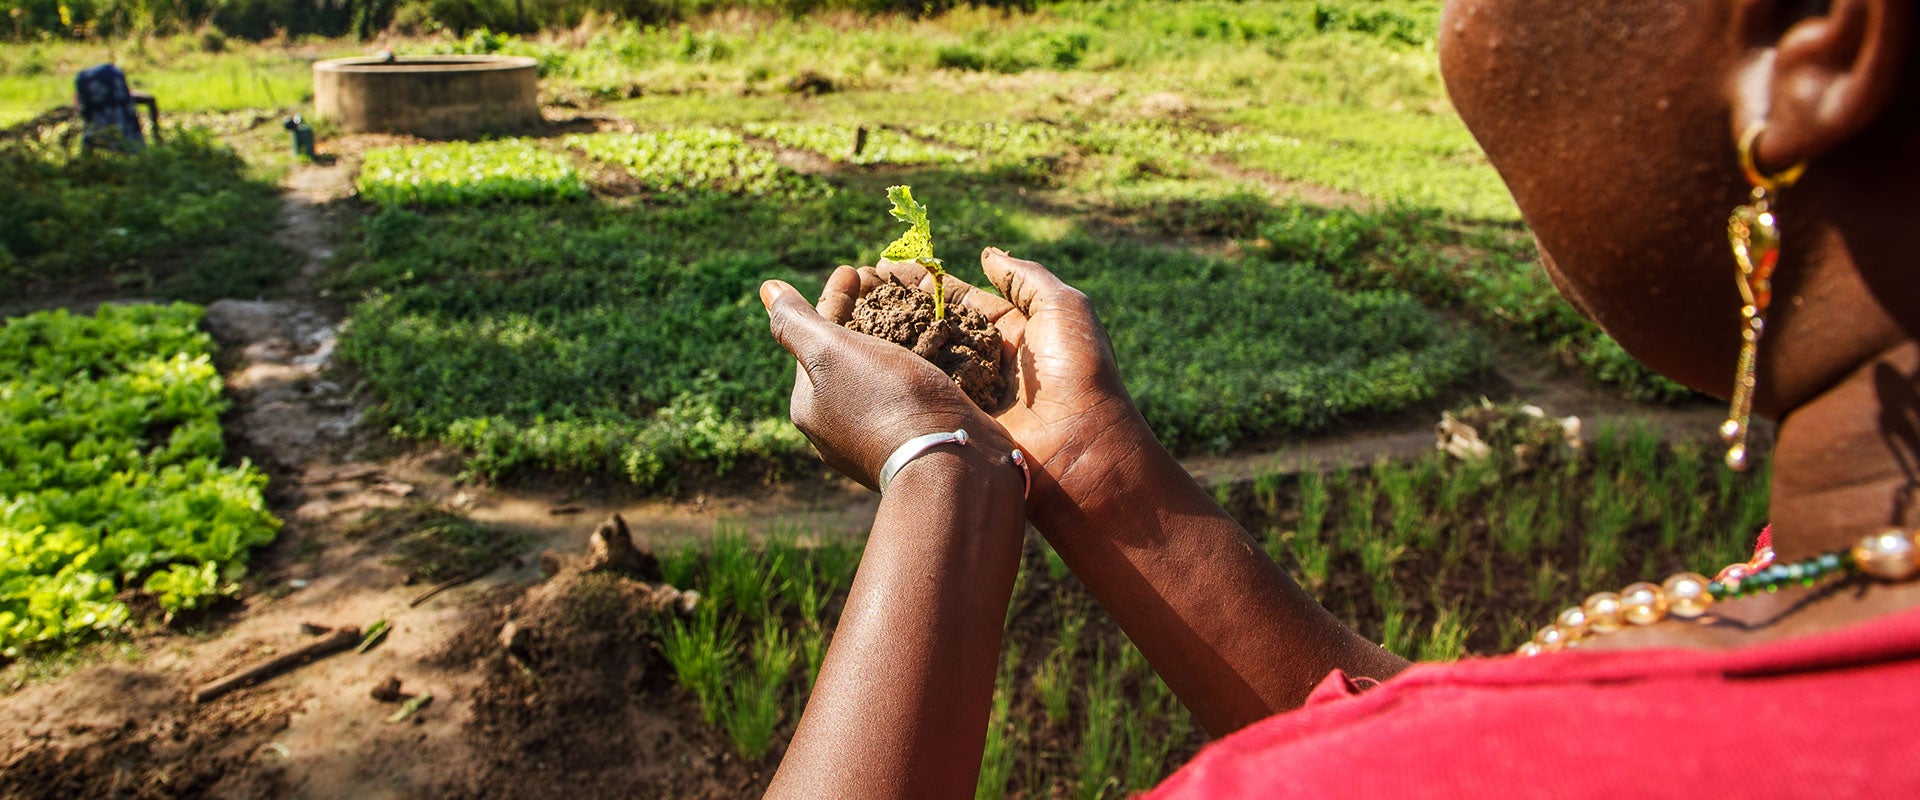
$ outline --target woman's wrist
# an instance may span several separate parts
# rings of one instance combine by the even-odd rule
[[[1014,447],[1002,437],[986,436],[970,431],[968,444],[943,444],[929,447],[904,465],[894,474],[884,493],[883,501],[908,498],[938,498],[954,502],[1022,504],[1026,486],[1020,467],[1009,456]]]
[[[908,560],[919,569],[931,569],[940,584],[965,593],[985,575],[1017,562],[1026,521],[1022,476],[1009,457],[1011,447],[996,438],[992,443],[976,441],[966,446],[947,445],[933,448],[901,469],[884,493],[873,533],[874,541],[888,541],[918,555]]]
[[[1048,463],[1044,480],[1037,477],[1029,503],[1033,523],[1051,538],[1072,528],[1104,525],[1103,520],[1112,515],[1138,512],[1141,489],[1151,488],[1149,475],[1158,460],[1175,463],[1136,410],[1130,404],[1110,422],[1085,426],[1097,433],[1080,437]]]

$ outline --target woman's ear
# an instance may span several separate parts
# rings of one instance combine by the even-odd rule
[[[1768,125],[1756,148],[1756,158],[1763,170],[1776,171],[1815,159],[1870,125],[1893,101],[1906,74],[1914,13],[1914,0],[1734,0],[1735,29],[1749,54],[1733,88],[1733,137],[1758,121]]]

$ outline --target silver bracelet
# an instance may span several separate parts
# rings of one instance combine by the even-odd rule
[[[879,489],[882,494],[900,470],[910,462],[933,447],[950,443],[962,446],[968,445],[970,439],[969,435],[963,428],[950,432],[940,432],[923,435],[910,439],[898,447],[883,464],[878,476]]]
[[[909,440],[896,449],[883,464],[878,476],[879,490],[884,494],[886,488],[906,465],[933,447],[946,444],[967,445],[970,441],[970,436],[963,428],[950,432],[941,432],[923,435]],[[1010,458],[1023,472],[1023,500],[1030,494],[1031,474],[1027,459],[1019,449],[1010,451]]]

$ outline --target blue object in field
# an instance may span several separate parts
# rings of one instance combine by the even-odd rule
[[[76,99],[85,125],[84,142],[89,147],[108,143],[108,137],[117,136],[119,147],[135,150],[144,147],[144,136],[128,84],[123,72],[113,64],[101,64],[81,71],[76,78]]]
[[[293,148],[296,155],[310,161],[315,158],[313,129],[297,114],[284,123],[284,127],[291,132]]]

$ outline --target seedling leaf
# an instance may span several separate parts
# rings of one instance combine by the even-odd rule
[[[366,653],[383,641],[390,629],[390,622],[386,619],[382,618],[369,627],[365,635],[356,648],[356,653]]]
[[[913,261],[927,269],[934,279],[935,320],[943,319],[945,311],[944,271],[942,262],[933,255],[927,206],[913,199],[909,185],[888,186],[887,195],[892,205],[889,214],[909,225],[909,229],[885,249],[881,254],[883,258],[898,261]]]
[[[933,256],[927,207],[913,199],[909,185],[896,185],[887,188],[887,196],[892,205],[889,213],[900,221],[908,223],[910,228],[883,251],[882,257],[893,260],[912,261],[938,261]]]

